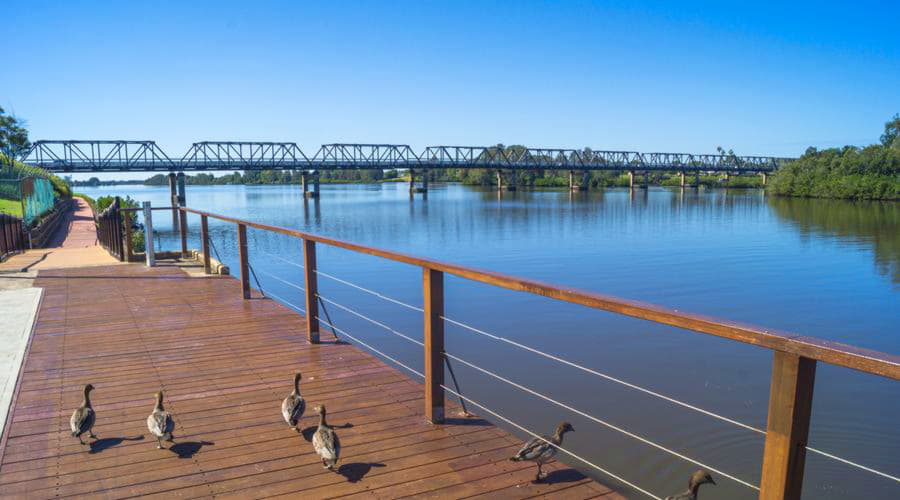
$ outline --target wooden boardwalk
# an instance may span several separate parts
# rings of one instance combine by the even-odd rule
[[[8,497],[49,498],[75,496],[118,498],[145,495],[169,498],[219,497],[254,498],[277,496],[315,498],[352,495],[374,498],[395,498],[403,496],[521,498],[548,496],[556,498],[621,498],[618,494],[558,462],[549,466],[548,484],[532,484],[534,465],[506,461],[519,447],[520,440],[480,419],[460,417],[453,409],[446,425],[429,425],[423,415],[423,386],[353,345],[330,342],[312,346],[305,341],[303,317],[265,298],[242,301],[238,281],[219,277],[192,278],[177,268],[117,265],[41,271],[34,285],[46,289],[0,447],[0,495]],[[331,424],[347,426],[338,430],[344,448],[339,473],[323,470],[309,441],[287,428],[280,415],[280,400],[290,392],[292,374],[299,369],[305,375],[301,387],[309,405],[301,427],[315,426],[312,405],[325,403]],[[164,389],[167,407],[176,417],[176,447],[158,451],[144,423],[153,405],[153,392]],[[92,396],[98,419],[94,429],[100,440],[84,447],[68,431],[68,418],[81,401],[81,387],[88,382],[96,386]]]

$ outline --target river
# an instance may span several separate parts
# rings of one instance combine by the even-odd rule
[[[610,190],[571,194],[564,191],[523,191],[502,193],[457,185],[432,185],[426,199],[419,193],[411,201],[405,183],[368,185],[323,185],[320,199],[304,201],[298,186],[188,186],[187,201],[190,207],[468,265],[576,287],[696,313],[834,340],[890,353],[900,350],[900,203],[860,202],[773,198],[758,190],[686,189]],[[727,340],[446,277],[446,316],[757,428],[765,429],[772,352]],[[758,486],[764,436],[448,324],[446,351],[612,424]],[[524,426],[548,434],[559,420],[569,419],[576,429],[563,446],[661,497],[685,489],[688,476],[697,466],[456,363],[454,369],[463,393]],[[896,382],[819,363],[809,445],[895,476],[900,475],[900,386]],[[318,245],[319,270],[414,305],[421,306],[421,269]],[[900,498],[900,483],[808,453],[803,498]],[[264,290],[302,306],[302,293],[279,280],[303,285],[302,270],[278,258],[300,263],[302,247],[296,239],[250,229],[248,235],[250,259]],[[321,277],[320,294],[413,338],[422,339],[422,314]],[[421,372],[421,347],[331,305],[327,309],[335,325]],[[79,189],[92,197],[114,193],[168,207],[168,188],[117,186]],[[210,219],[211,238],[226,263],[236,270],[236,226]],[[711,498],[756,498],[756,491],[713,472],[717,482],[707,493]],[[178,247],[168,212],[153,213],[162,249]],[[580,468],[636,498],[643,497],[591,468]],[[189,219],[191,248],[198,248],[198,219]]]

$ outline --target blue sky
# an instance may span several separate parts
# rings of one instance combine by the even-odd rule
[[[6,58],[0,81],[0,105],[28,121],[32,139],[152,139],[178,157],[196,140],[293,140],[311,154],[324,142],[403,142],[417,149],[430,145],[524,144],[533,146],[660,151],[713,152],[718,144],[742,154],[798,155],[808,146],[876,143],[884,122],[900,108],[900,2],[641,2],[209,2],[6,2],[1,7]]]

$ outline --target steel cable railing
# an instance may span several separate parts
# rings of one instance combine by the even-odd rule
[[[444,385],[442,375],[425,375],[336,326],[327,313],[327,303],[422,347],[427,345],[351,308],[319,295],[316,289],[316,277],[321,276],[411,310],[425,314],[425,336],[433,341],[431,351],[424,353],[435,363],[439,355],[447,364],[452,359],[482,373],[642,442],[756,490],[760,488],[575,408],[451,354],[443,351],[444,322],[510,345],[565,365],[767,437],[763,468],[762,489],[785,490],[784,479],[799,487],[802,483],[802,469],[786,478],[777,467],[777,454],[787,452],[786,446],[801,446],[814,453],[899,483],[900,478],[808,446],[802,441],[787,443],[770,441],[772,411],[777,411],[782,419],[796,411],[795,418],[808,421],[809,409],[791,407],[790,400],[770,412],[769,433],[760,429],[592,369],[447,317],[443,313],[443,277],[445,273],[513,290],[523,291],[585,306],[762,346],[774,351],[773,382],[770,405],[776,401],[775,376],[789,384],[801,384],[811,392],[815,363],[819,361],[896,379],[899,364],[886,354],[861,352],[852,348],[838,349],[823,341],[729,323],[625,300],[459,266],[291,230],[187,209],[204,217],[211,216],[238,223],[239,239],[245,239],[246,226],[264,229],[303,238],[304,260],[309,263],[308,268],[267,252],[263,252],[289,264],[305,270],[307,289],[283,279],[278,280],[305,291],[313,319],[308,324],[310,342],[318,342],[315,324],[320,322],[399,366],[423,378],[430,391],[445,390],[530,434],[535,434],[498,413]],[[418,307],[315,269],[315,246],[317,242],[422,267],[425,271],[423,279],[424,307]],[[653,498],[660,498],[560,447],[559,449]],[[245,299],[249,293],[248,273],[253,273],[245,251],[242,255],[242,286]],[[327,319],[322,319],[312,306],[320,303]],[[276,296],[272,297],[299,311],[304,309]],[[777,397],[790,398],[786,388],[779,387]],[[443,419],[426,410],[427,417],[435,422]],[[806,439],[803,430],[800,439]],[[798,399],[797,404],[807,404]]]
[[[692,405],[688,403],[592,369],[506,338],[489,333],[453,319],[442,315],[441,319],[470,331],[514,346],[552,360],[669,402],[761,435],[765,435],[766,431],[705,409]],[[900,483],[900,477],[889,474],[806,445],[807,450],[811,452]],[[380,293],[318,270],[318,274],[347,285],[371,295],[416,311],[425,312],[422,308],[403,302]],[[399,336],[423,346],[424,344],[401,333],[378,321],[355,312],[346,307],[319,296],[324,300],[344,310]],[[734,477],[737,482],[755,489],[759,488]],[[699,465],[701,464],[687,457],[683,458]],[[713,471],[720,472],[713,468],[709,467]],[[728,477],[725,473],[721,475]]]

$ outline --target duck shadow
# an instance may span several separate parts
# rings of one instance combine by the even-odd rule
[[[192,457],[201,450],[204,446],[210,446],[216,443],[205,441],[190,441],[188,442],[182,442],[174,444],[168,447],[168,450],[176,454],[181,459],[187,459]]]
[[[90,453],[94,454],[99,453],[105,450],[118,445],[125,441],[140,441],[144,439],[143,434],[135,437],[115,437],[98,439],[90,443]]]
[[[587,477],[574,469],[561,469],[552,471],[542,478],[539,484],[555,484],[582,481]]]
[[[360,481],[373,468],[377,468],[386,467],[386,465],[382,463],[365,463],[358,462],[354,463],[344,464],[338,468],[337,473],[345,477],[348,482],[354,483]]]
[[[312,438],[316,431],[319,425],[315,425],[304,428],[301,432],[302,436],[306,441],[311,442]],[[332,425],[336,429],[348,429],[353,427],[353,423],[347,423],[340,425]]]

